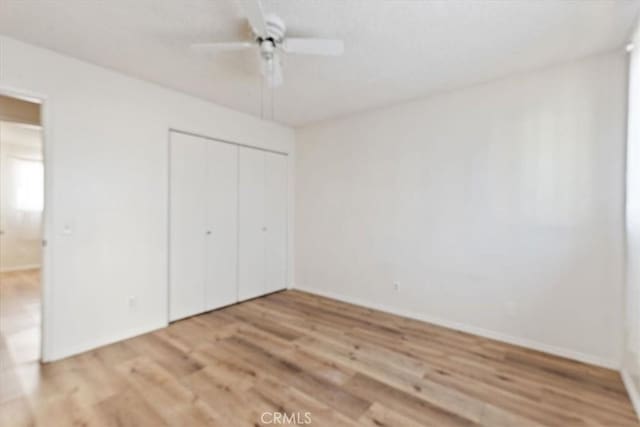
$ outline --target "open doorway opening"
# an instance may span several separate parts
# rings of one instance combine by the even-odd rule
[[[14,389],[16,393],[25,392],[30,378],[36,378],[41,356],[42,314],[42,290],[41,281],[44,193],[43,135],[41,116],[41,104],[0,94],[0,357],[2,373],[3,393],[7,393]]]

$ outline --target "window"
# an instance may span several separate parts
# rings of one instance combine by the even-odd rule
[[[41,161],[24,159],[14,159],[14,164],[16,191],[16,209],[20,211],[39,212],[43,211],[44,193],[44,186],[43,165]]]

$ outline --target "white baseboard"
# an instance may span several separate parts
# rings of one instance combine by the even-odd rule
[[[52,351],[50,356],[48,358],[41,360],[44,362],[52,362],[92,350],[101,347],[151,332],[164,328],[168,326],[167,322],[163,322],[132,329],[121,334],[89,341],[65,349]]]
[[[547,344],[524,338],[512,336],[507,334],[457,322],[430,316],[422,313],[413,312],[392,307],[382,304],[372,303],[359,298],[350,297],[336,293],[300,286],[296,286],[294,289],[341,301],[348,303],[378,310],[400,316],[422,321],[440,326],[518,346],[593,365],[616,370],[620,370],[622,361],[605,359],[600,357],[568,349]]]
[[[10,267],[6,267],[0,268],[0,273],[20,271],[29,270],[42,268],[40,264],[29,264],[27,265],[16,266]]]
[[[629,395],[637,416],[638,416],[640,420],[640,390],[637,389],[635,381],[632,378],[630,374],[626,369],[622,369],[621,374],[625,387]]]

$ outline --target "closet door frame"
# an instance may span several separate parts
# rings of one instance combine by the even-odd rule
[[[172,134],[178,134],[201,138],[206,140],[234,145],[234,146],[247,148],[285,156],[287,163],[289,162],[289,152],[281,151],[260,147],[258,147],[229,140],[213,137],[195,132],[186,131],[178,128],[169,127],[167,134],[167,216],[167,234],[166,238],[167,246],[167,253],[166,257],[167,261],[167,305],[166,307],[167,325],[174,321],[171,320],[171,273],[170,269],[171,263],[171,219],[170,215],[171,209],[171,138]],[[289,255],[290,247],[289,234],[290,202],[289,185],[287,182],[286,225],[286,258],[285,268],[287,285],[289,278]],[[239,263],[238,254],[239,242],[237,242],[236,249],[236,280],[238,280],[238,271]],[[238,220],[237,226],[239,231],[240,224]]]

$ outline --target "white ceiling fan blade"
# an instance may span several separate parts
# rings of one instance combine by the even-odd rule
[[[344,43],[342,40],[330,39],[300,38],[286,38],[283,42],[282,47],[284,51],[288,53],[337,56],[342,55],[344,51]]]
[[[191,50],[195,52],[209,54],[214,54],[222,52],[236,51],[241,50],[247,49],[255,46],[255,43],[250,42],[246,41],[234,41],[232,42],[223,42],[201,43],[192,44],[190,47]]]
[[[263,37],[267,37],[267,30],[266,21],[262,6],[261,0],[239,0],[244,10],[246,16],[254,32],[258,36]]]

